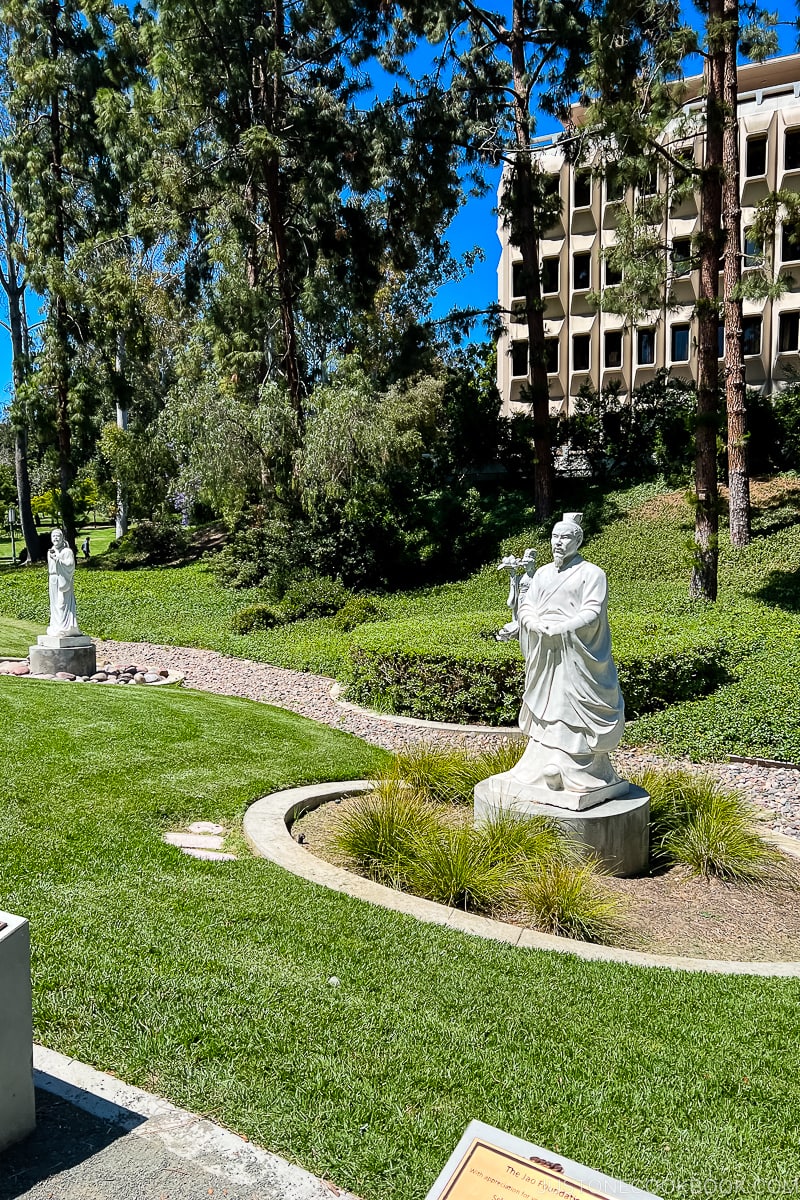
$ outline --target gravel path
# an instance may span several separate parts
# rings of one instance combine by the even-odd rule
[[[391,751],[419,742],[466,745],[479,750],[497,744],[498,733],[457,732],[427,728],[373,716],[336,704],[329,694],[334,681],[327,677],[270,666],[250,660],[234,658],[209,650],[106,641],[97,641],[97,662],[139,662],[155,668],[167,667],[186,676],[184,685],[219,694],[232,695],[273,704],[355,735]],[[698,766],[726,784],[738,788],[765,810],[766,824],[775,832],[800,838],[800,770],[743,763],[716,763]],[[613,756],[621,772],[666,762],[655,755],[632,748],[623,748]]]

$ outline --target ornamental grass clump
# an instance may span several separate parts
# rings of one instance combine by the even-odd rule
[[[487,856],[492,862],[516,864],[525,872],[555,862],[569,863],[576,860],[575,846],[565,835],[555,820],[543,816],[527,817],[507,808],[495,809],[480,830]]]
[[[463,805],[472,804],[474,786],[490,776],[510,770],[519,761],[526,741],[521,737],[506,739],[493,749],[477,754],[456,746],[439,747],[423,743],[398,753],[389,768],[379,773],[378,778],[399,780],[432,802]]]
[[[372,791],[362,796],[341,814],[334,838],[335,846],[369,877],[385,883],[402,883],[404,878],[403,866],[411,853],[411,846],[432,833],[438,827],[435,813],[422,797],[396,780],[383,780]]]
[[[622,907],[620,900],[602,886],[600,874],[592,863],[577,865],[561,861],[554,861],[532,872],[520,882],[516,890],[516,898],[518,910],[529,926],[543,932],[572,939],[598,943],[608,942],[620,928]]]
[[[495,861],[487,852],[487,844],[482,830],[473,828],[470,824],[442,824],[417,838],[402,864],[402,873],[410,889],[416,894],[441,903],[473,911],[487,911],[499,903],[507,893],[516,870],[515,865],[504,858]]]
[[[651,863],[656,866],[682,864],[688,867],[693,875],[708,879],[715,877],[729,882],[747,884],[790,883],[793,877],[779,851],[767,843],[757,832],[754,811],[741,794],[720,784],[710,776],[676,768],[668,771],[646,770],[631,780],[649,792],[651,799]]]

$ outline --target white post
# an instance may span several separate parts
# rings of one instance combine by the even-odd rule
[[[0,1151],[28,1135],[35,1128],[35,1108],[32,1060],[32,1012],[30,962],[30,937],[28,920],[0,911],[0,1059]]]

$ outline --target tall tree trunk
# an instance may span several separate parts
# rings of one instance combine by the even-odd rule
[[[278,151],[271,151],[266,159],[264,180],[278,288],[278,297],[282,331],[283,351],[281,358],[282,368],[299,429],[303,427],[303,397],[297,345],[294,298],[286,234],[286,218],[281,191],[280,162]],[[272,72],[272,86],[269,104],[274,129],[280,121],[284,102],[280,61],[285,45],[285,18],[283,0],[275,0],[274,14],[275,30],[275,44],[274,49],[276,64]]]
[[[739,0],[723,0],[725,22],[723,95],[724,117],[723,148],[724,175],[723,184],[723,226],[726,236],[724,257],[723,306],[725,333],[725,382],[728,432],[727,445],[729,496],[729,526],[732,547],[741,548],[750,542],[750,500],[747,443],[748,422],[742,328],[742,303],[739,291],[741,279],[741,213],[740,192],[737,59],[739,27]]]
[[[554,508],[554,468],[550,434],[549,390],[546,364],[543,307],[542,302],[531,149],[523,0],[513,0],[512,25],[509,41],[513,73],[516,156],[511,171],[509,186],[512,190],[509,206],[511,214],[510,241],[520,248],[527,320],[530,391],[534,430],[533,438],[535,463],[534,496],[537,517],[543,521],[551,516]]]
[[[10,198],[10,185],[4,189],[1,203],[6,254],[5,270],[0,270],[0,283],[7,297],[12,354],[12,374],[14,393],[12,408],[12,422],[14,434],[14,462],[19,516],[29,563],[39,560],[39,539],[31,505],[31,489],[28,462],[28,437],[27,416],[22,407],[21,389],[28,371],[29,357],[29,339],[25,301],[26,282],[24,274],[12,252],[13,247],[21,248],[20,237],[21,216]]]
[[[62,278],[58,280],[51,297],[52,325],[55,343],[55,362],[56,422],[61,510],[64,535],[68,543],[75,549],[76,534],[73,499],[71,491],[75,476],[72,458],[71,432],[69,416],[69,345],[66,301],[61,291],[66,263],[66,249],[63,204],[63,160],[59,92],[53,91],[50,113],[50,148],[54,201],[53,209],[54,247]],[[58,0],[54,0],[49,9],[50,52],[52,61],[56,62],[59,56],[58,33]]]
[[[716,446],[718,415],[719,246],[722,210],[723,142],[723,107],[722,102],[724,51],[720,30],[723,0],[710,0],[707,19],[708,49],[705,67],[706,99],[705,160],[702,174],[700,244],[700,281],[698,305],[698,370],[695,472],[696,509],[695,514],[695,560],[690,585],[690,596],[715,601],[717,594],[718,570],[718,492],[716,466]]]
[[[125,370],[125,336],[123,330],[118,330],[116,337],[115,370],[115,380],[117,393],[116,414],[116,424],[121,430],[126,431],[128,427],[128,401],[126,391],[124,374]],[[127,491],[123,484],[118,480],[116,486],[115,525],[115,536],[117,540],[123,537],[128,530],[129,520]]]
[[[21,387],[27,374],[28,354],[27,318],[25,313],[24,298],[25,285],[14,272],[13,265],[9,264],[10,268],[7,293],[12,347],[12,370],[15,398],[12,408],[12,418],[14,430],[14,460],[19,515],[29,563],[40,559],[38,533],[32,511],[30,478],[28,463],[28,436],[27,421],[20,402]]]

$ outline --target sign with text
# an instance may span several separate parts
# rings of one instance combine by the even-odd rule
[[[427,1200],[609,1200],[659,1200],[653,1195],[489,1126],[475,1120],[470,1125],[444,1170],[428,1195]]]

